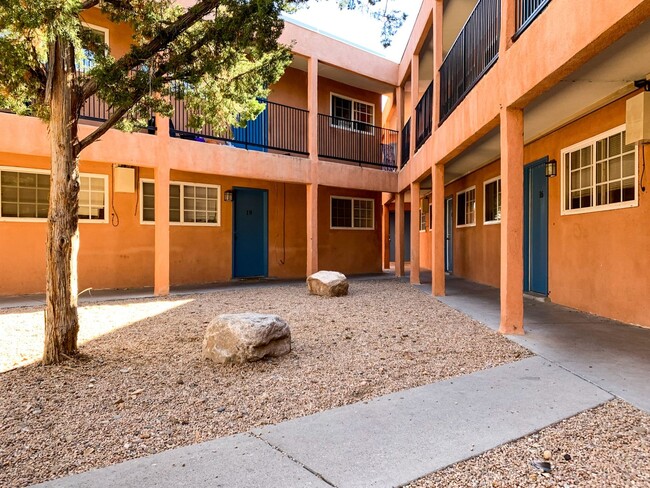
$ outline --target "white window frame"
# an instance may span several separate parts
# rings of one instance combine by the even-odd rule
[[[623,124],[585,140],[579,142],[571,146],[562,149],[559,163],[561,176],[561,215],[571,215],[628,208],[638,207],[639,203],[638,181],[639,177],[639,154],[638,145],[635,145],[634,156],[634,163],[635,167],[634,178],[634,200],[603,205],[596,205],[596,142],[621,132],[626,131],[626,125]],[[591,189],[592,205],[588,207],[577,209],[569,209],[566,191],[567,178],[565,162],[565,155],[588,147],[592,147],[591,178]],[[624,138],[622,141],[622,147],[626,145]]]
[[[456,208],[457,212],[455,222],[455,228],[476,227],[477,202],[476,186],[474,185],[456,193]],[[458,224],[458,215],[460,215],[459,202],[459,196],[462,194],[466,194],[472,191],[474,189],[474,219],[472,223]],[[463,210],[463,214],[466,215],[465,207]]]
[[[423,200],[427,197],[420,199],[419,212],[419,232],[422,233],[427,231],[427,221],[426,216],[427,218],[427,212],[422,210],[422,204]]]
[[[501,178],[502,177],[498,176],[484,181],[483,188],[483,201],[484,205],[483,210],[483,218],[484,216],[483,225],[495,225],[501,223],[501,219],[491,220],[487,220],[487,194],[486,189],[488,185],[495,182],[500,182],[497,185],[497,206],[499,203],[501,192]],[[499,211],[499,216],[501,215]],[[499,209],[500,211],[500,204]]]
[[[110,48],[110,39],[109,30],[108,28],[89,23],[85,22],[82,22],[83,27],[100,32],[104,33],[104,41],[106,45]]]
[[[372,135],[374,131],[372,130],[367,131],[354,128],[354,124],[363,124],[371,126],[375,126],[376,112],[376,108],[374,103],[361,100],[342,95],[335,92],[330,92],[330,127],[365,134]],[[333,98],[336,97],[347,100],[352,102],[351,119],[349,119],[352,127],[341,126],[334,123],[334,119],[340,119],[340,117],[336,117],[333,111]],[[363,122],[354,119],[354,103],[360,103],[372,107],[372,123]]]
[[[331,230],[358,230],[362,231],[375,230],[375,205],[375,200],[371,198],[365,198],[344,196],[330,195],[330,209],[329,224]],[[351,210],[352,213],[351,218],[351,227],[338,227],[332,226],[332,206],[333,199],[350,200],[352,201]],[[354,200],[363,201],[367,201],[372,202],[372,227],[355,227],[354,220]]]
[[[108,184],[109,179],[108,175],[91,173],[80,173],[80,177],[101,178],[104,182],[104,219],[78,219],[79,223],[87,224],[105,224],[109,222],[109,213],[111,208],[109,198],[110,198]],[[7,166],[0,166],[0,173],[3,171],[11,172],[50,175],[50,171],[48,170]],[[38,223],[47,222],[48,218],[34,218],[12,217],[5,217],[1,215],[1,207],[0,210],[0,222],[31,222]],[[0,206],[2,202],[2,189],[0,185]],[[48,204],[49,207],[49,199]]]
[[[205,227],[221,227],[221,185],[203,183],[179,181],[170,181],[170,185],[180,185],[180,222],[169,222],[169,226],[182,226]],[[203,222],[185,222],[184,206],[185,192],[185,186],[212,188],[217,189],[217,195],[216,199],[217,203],[216,215],[217,219],[217,223]],[[144,198],[143,187],[143,183],[153,183],[155,188],[155,180],[147,178],[140,178],[140,194],[139,198],[140,214],[140,225],[155,225],[155,221],[145,221],[143,217],[143,196]]]

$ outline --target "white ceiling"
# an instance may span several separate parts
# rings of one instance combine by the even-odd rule
[[[650,20],[646,22],[606,49],[534,101],[524,111],[524,136],[526,143],[534,140],[553,130],[558,128],[588,112],[611,101],[613,95],[622,95],[633,90],[633,82],[650,74],[650,58],[649,54],[650,38]],[[446,165],[445,181],[452,181],[498,158],[500,154],[499,132],[498,128],[489,133],[460,156]]]

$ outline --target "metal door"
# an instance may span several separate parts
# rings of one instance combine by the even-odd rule
[[[268,194],[266,190],[247,188],[233,188],[233,276],[238,278],[267,276],[268,270]]]

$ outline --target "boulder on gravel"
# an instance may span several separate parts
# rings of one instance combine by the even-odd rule
[[[347,295],[349,286],[346,276],[341,273],[333,271],[320,271],[313,274],[307,278],[307,284],[310,294],[333,297],[343,296]]]
[[[214,319],[208,326],[204,338],[202,348],[202,357],[218,363],[241,363],[258,360],[268,356],[276,357],[289,353],[291,349],[291,338],[290,329],[287,323],[277,315],[250,313],[241,313],[239,314],[223,314]]]

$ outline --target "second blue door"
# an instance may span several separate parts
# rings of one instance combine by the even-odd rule
[[[262,277],[267,276],[268,270],[268,195],[266,190],[246,188],[233,188],[233,278]]]
[[[545,164],[549,158],[544,158],[527,165],[524,169],[524,276],[524,291],[530,291],[544,295],[548,295],[548,200],[547,179],[545,175]]]

